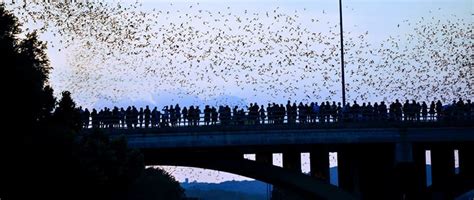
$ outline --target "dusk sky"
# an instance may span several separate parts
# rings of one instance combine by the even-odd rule
[[[132,1],[107,1],[103,5],[95,1],[93,9],[70,5],[64,6],[42,3],[38,4],[28,3],[27,10],[34,14],[28,15],[21,3],[9,6],[29,30],[42,28],[41,39],[48,42],[48,52],[53,70],[50,76],[50,83],[58,94],[65,90],[71,91],[77,104],[88,108],[110,106],[148,105],[161,107],[171,104],[192,105],[217,104],[243,105],[254,102],[261,104],[271,102],[284,103],[288,100],[308,103],[314,101],[337,101],[341,100],[338,0],[234,0],[180,1],[144,0],[137,4]],[[442,100],[451,101],[456,97],[474,99],[474,80],[472,38],[473,23],[472,18],[473,4],[471,0],[347,0],[343,2],[347,95],[348,101],[391,101],[396,98],[412,98],[422,101]],[[242,178],[223,174],[186,168],[171,168],[169,170],[182,182],[187,174],[190,181],[217,182]],[[302,167],[308,169],[307,163]]]

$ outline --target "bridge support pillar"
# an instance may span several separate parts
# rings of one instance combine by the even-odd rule
[[[301,156],[300,152],[294,151],[290,151],[288,152],[284,152],[283,155],[283,168],[293,170],[299,172],[301,172]]]
[[[317,149],[313,149],[310,153],[310,170],[311,176],[312,176],[319,179],[325,181],[323,182],[329,183],[330,181],[329,166],[329,152],[326,148],[322,147]]]
[[[359,182],[359,176],[358,169],[359,165],[357,157],[358,153],[356,147],[352,145],[348,145],[338,150],[338,181],[339,187],[354,194],[358,196],[360,195],[360,190],[358,182]]]
[[[431,152],[432,175],[432,182],[434,187],[446,188],[447,184],[451,181],[454,176],[454,149],[447,145],[436,144],[432,147]]]
[[[339,187],[351,192],[362,199],[389,199],[392,197],[386,194],[393,194],[394,162],[394,152],[395,146],[391,144],[365,144],[361,145],[354,145],[345,147],[338,152]]]
[[[426,180],[426,163],[425,148],[421,145],[403,142],[396,144],[395,158],[394,183],[395,193],[397,199],[409,199],[407,200],[416,199],[424,199],[424,193],[427,187]]]
[[[256,153],[256,162],[258,162],[268,164],[272,164],[273,162],[273,160],[272,153],[262,152],[264,153]]]
[[[372,144],[362,146],[358,151],[360,156],[359,159],[359,180],[360,188],[362,199],[376,200],[377,199],[391,199],[386,194],[393,194],[393,185],[394,161],[394,153],[395,146],[392,144]]]
[[[470,143],[466,142],[467,143],[462,144],[458,150],[459,160],[460,173],[460,177],[466,182],[466,187],[469,188],[474,188],[474,143]]]

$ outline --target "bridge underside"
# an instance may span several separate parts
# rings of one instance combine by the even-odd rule
[[[440,196],[449,197],[455,197],[474,187],[473,142],[459,142],[457,143],[404,143],[356,144],[322,145],[315,145],[311,147],[303,145],[289,146],[279,146],[279,152],[283,154],[283,168],[272,165],[272,151],[275,147],[268,148],[260,147],[249,148],[256,154],[256,161],[243,159],[242,148],[219,148],[183,149],[178,150],[170,149],[141,149],[145,157],[145,165],[163,165],[196,167],[227,172],[257,179],[294,192],[310,199],[435,199]],[[339,188],[329,184],[329,165],[328,155],[330,151],[338,152],[338,166]],[[433,187],[428,188],[426,182],[426,150],[431,150]],[[301,165],[300,152],[310,152],[310,165],[311,171],[310,175],[301,173]],[[459,155],[460,174],[455,175],[454,166],[454,152],[457,148]]]
[[[146,165],[168,165],[196,167],[223,171],[256,179],[306,195],[311,199],[432,199],[440,196],[454,197],[474,187],[474,130],[472,126],[466,127],[455,127],[409,128],[405,127],[376,129],[298,129],[250,131],[225,130],[214,132],[192,132],[151,134],[151,132],[117,132],[110,134],[115,136],[126,135],[129,147],[141,149],[144,154]],[[338,152],[338,174],[339,188],[329,184],[329,152]],[[301,152],[310,152],[311,175],[306,175],[301,173]],[[431,150],[432,183],[434,187],[428,188],[426,182],[426,150]],[[283,168],[272,166],[272,153],[283,153]],[[455,174],[454,151],[458,150],[459,174]],[[244,160],[242,154],[256,154],[256,161]],[[429,197],[431,192],[433,192],[433,198]]]
[[[242,154],[211,154],[207,153],[165,154],[150,150],[143,150],[145,157],[145,165],[164,165],[179,166],[196,167],[217,170],[231,173],[263,181],[295,192],[309,199],[357,199],[351,194],[346,192],[335,186],[331,185],[326,181],[317,179],[308,175],[303,174],[295,170],[291,170],[273,166],[271,162],[267,163],[254,161],[243,159]]]

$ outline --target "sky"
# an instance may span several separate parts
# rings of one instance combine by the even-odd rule
[[[71,91],[78,105],[89,108],[101,108],[105,106],[143,106],[148,105],[160,107],[178,102],[183,106],[208,104],[213,105],[225,104],[242,106],[252,102],[263,104],[271,102],[284,103],[288,100],[308,102],[317,101],[341,101],[339,39],[339,24],[338,1],[320,0],[226,0],[184,1],[142,0],[137,3],[133,1],[92,1],[91,7],[81,7],[74,4],[31,3],[24,7],[22,2],[10,6],[23,22],[27,31],[38,30],[42,40],[48,42],[48,53],[53,69],[50,75],[50,83],[57,94],[65,90]],[[472,18],[473,3],[469,0],[344,0],[343,5],[347,99],[361,101],[391,101],[396,98],[412,98],[422,101],[441,99],[446,102],[458,97],[474,99],[474,86],[472,38],[473,23]],[[188,176],[190,181],[215,182],[244,178],[231,175],[190,168],[165,167],[181,182]],[[282,162],[276,153],[274,163]],[[303,169],[308,169],[308,163],[304,161]],[[308,155],[303,154],[303,160],[308,160]],[[337,165],[333,160],[331,166]]]

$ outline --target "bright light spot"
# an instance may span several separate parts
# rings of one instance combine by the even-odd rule
[[[274,153],[273,156],[272,163],[274,166],[283,167],[283,160],[282,158],[283,154],[281,153]]]
[[[454,160],[455,164],[454,162],[455,168],[455,174],[459,174],[459,152],[456,148],[454,151]]]
[[[426,161],[426,165],[431,165],[431,151],[430,150],[426,150],[425,153]]]
[[[331,168],[336,167],[338,166],[337,153],[338,152],[329,152],[329,167]],[[330,170],[329,173],[330,180],[330,184],[337,186],[338,186],[338,178],[334,178],[334,177],[338,177],[338,172],[336,169],[333,173],[333,170]]]
[[[310,153],[301,153],[301,167],[302,173],[307,174],[311,173],[310,172]]]
[[[243,155],[244,159],[255,161],[256,159],[256,154],[245,154]]]
[[[166,171],[172,175],[179,182],[185,182],[187,178],[188,182],[198,182],[215,183],[219,183],[233,180],[237,181],[250,180],[255,180],[250,178],[238,175],[225,172],[207,169],[191,167],[169,166],[147,166],[146,168],[152,167],[155,168],[160,168]]]
[[[329,152],[329,166],[330,168],[337,167],[338,165],[337,156],[337,152]]]

